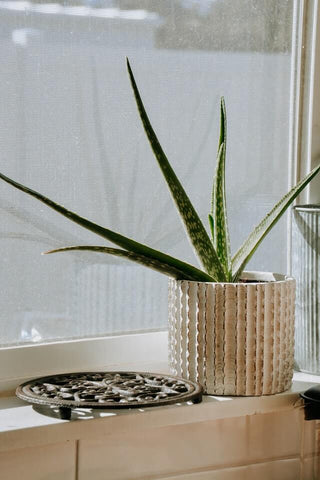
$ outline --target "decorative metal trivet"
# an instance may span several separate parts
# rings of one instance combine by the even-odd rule
[[[173,376],[141,372],[77,372],[43,377],[21,384],[16,391],[16,395],[23,400],[35,404],[59,407],[59,417],[65,419],[70,419],[72,408],[88,408],[92,409],[111,408],[139,408],[172,404],[179,402],[191,401],[196,404],[202,402],[202,387],[196,383]]]

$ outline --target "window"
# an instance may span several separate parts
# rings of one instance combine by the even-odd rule
[[[62,1],[58,3],[0,0],[1,45],[0,90],[2,108],[0,113],[1,169],[4,173],[33,188],[82,215],[130,237],[195,264],[195,260],[138,118],[125,67],[125,56],[129,57],[151,121],[172,164],[206,225],[218,137],[220,95],[225,96],[228,118],[227,172],[229,223],[233,252],[258,221],[287,189],[294,160],[298,157],[297,132],[300,127],[293,122],[300,107],[297,98],[302,33],[307,25],[305,2],[250,0],[208,0],[199,2],[191,0],[86,0]],[[6,347],[44,343],[55,340],[83,339],[121,333],[166,329],[166,278],[154,272],[98,254],[67,253],[40,257],[40,253],[54,247],[79,244],[102,244],[101,240],[69,222],[36,201],[2,183],[0,187],[1,237],[1,346]],[[286,272],[287,223],[283,218],[252,261],[249,269]],[[316,18],[310,5],[307,18]]]

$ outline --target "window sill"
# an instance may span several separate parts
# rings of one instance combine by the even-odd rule
[[[121,434],[146,429],[206,422],[212,420],[284,411],[301,405],[299,394],[316,383],[320,383],[320,377],[297,372],[294,376],[294,381],[291,389],[281,394],[261,397],[224,397],[204,396],[202,404],[194,405],[190,403],[178,404],[172,406],[121,411],[101,410],[91,411],[80,409],[73,413],[71,421],[62,420],[37,411],[31,406],[14,397],[0,398],[0,452],[29,447],[35,447],[46,444],[53,444],[65,441],[72,441]],[[165,364],[157,364],[148,369],[157,372],[164,372],[167,368]]]

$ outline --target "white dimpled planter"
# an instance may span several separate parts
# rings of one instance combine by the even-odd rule
[[[172,373],[200,383],[207,394],[238,396],[253,396],[280,393],[290,388],[293,374],[294,348],[295,279],[283,275],[258,272],[244,272],[242,281],[238,283],[211,283],[169,280],[169,365]]]

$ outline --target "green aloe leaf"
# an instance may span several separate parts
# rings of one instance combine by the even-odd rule
[[[136,102],[142,123],[154,154],[170,190],[186,229],[192,244],[198,257],[206,272],[217,281],[225,281],[225,276],[224,270],[218,258],[217,254],[203,225],[190,200],[171,166],[161,146],[150,122],[142,101],[129,61],[127,60],[127,66],[130,79]]]
[[[184,272],[172,266],[154,259],[138,254],[124,250],[102,246],[84,246],[74,246],[59,248],[44,252],[44,254],[48,254],[72,251],[90,251],[99,253],[103,253],[120,257],[130,260],[134,262],[150,268],[164,274],[175,278],[176,279],[186,279]],[[194,278],[189,278],[190,281]]]
[[[316,167],[285,195],[270,211],[262,220],[252,232],[247,239],[235,254],[232,260],[233,282],[238,281],[246,265],[264,238],[285,212],[292,202],[317,174],[320,170],[320,164]]]
[[[213,188],[212,201],[212,218],[214,227],[212,228],[213,234],[213,244],[218,256],[219,260],[223,267],[228,281],[230,280],[229,273],[231,270],[231,261],[230,244],[227,220],[225,194],[224,167],[225,161],[225,148],[224,143],[222,143],[218,153],[216,174]]]
[[[212,197],[212,215],[214,228],[212,228],[213,234],[213,244],[220,262],[222,265],[228,281],[231,281],[231,261],[230,242],[227,218],[225,184],[225,171],[226,149],[226,137],[227,133],[226,112],[224,99],[222,96],[221,101],[221,107],[220,134],[218,150],[216,173],[213,186]]]
[[[126,237],[92,222],[72,212],[41,194],[19,183],[0,173],[0,178],[11,185],[35,198],[67,218],[72,221],[102,237],[123,248],[133,253],[139,254],[149,258],[151,260],[157,260],[180,270],[184,273],[185,277],[196,281],[204,281],[211,282],[215,280],[212,277],[206,273],[184,262]]]
[[[212,237],[213,240],[214,237],[214,220],[212,214],[209,213],[208,217],[210,229]]]

